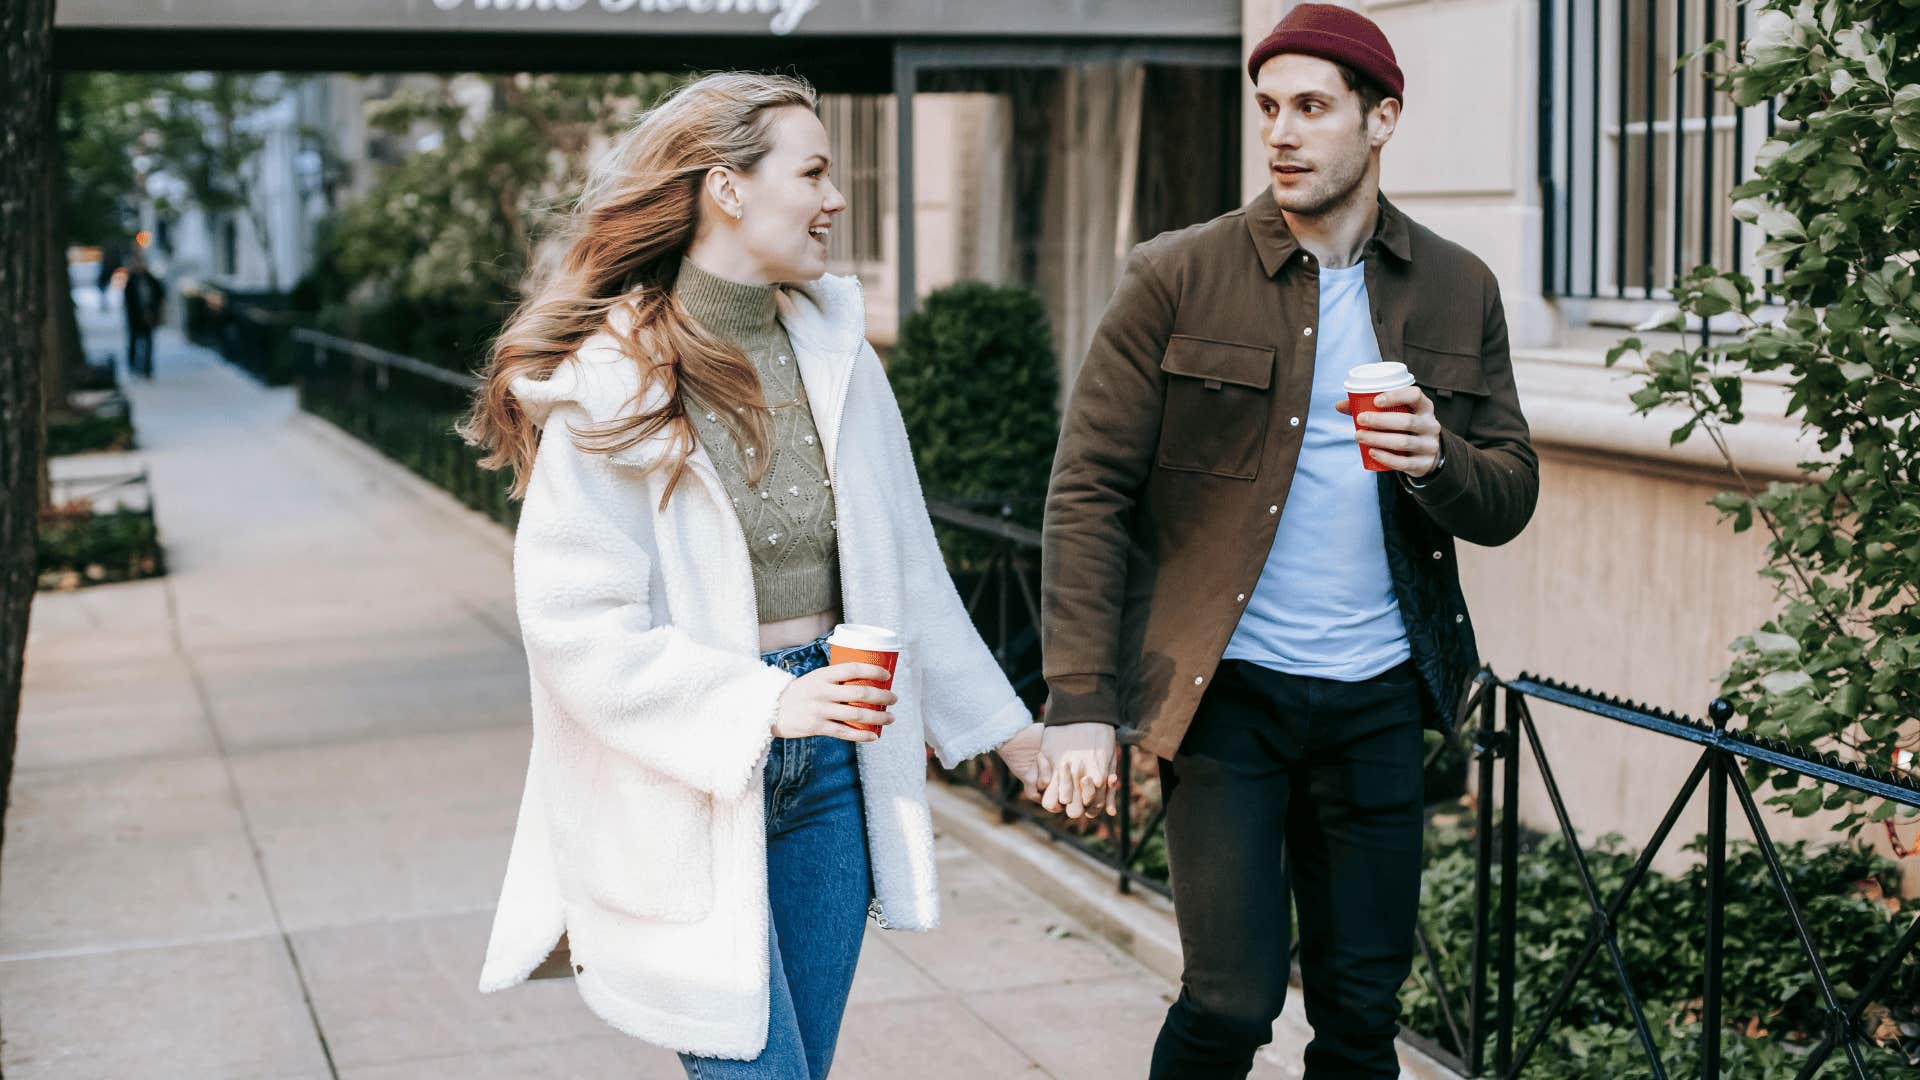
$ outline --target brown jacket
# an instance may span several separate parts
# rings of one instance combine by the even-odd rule
[[[1137,246],[1098,329],[1069,401],[1045,507],[1042,597],[1044,669],[1050,692],[1045,723],[1118,723],[1123,737],[1164,758],[1174,755],[1264,567],[1297,462],[1315,360],[1313,326],[1318,316],[1318,265],[1296,242],[1269,190],[1244,208]],[[1459,694],[1479,663],[1454,560],[1453,539],[1498,546],[1516,537],[1532,514],[1538,490],[1537,462],[1515,392],[1503,310],[1495,276],[1470,252],[1410,220],[1382,196],[1377,226],[1362,255],[1381,359],[1405,362],[1436,407],[1446,464],[1417,492],[1394,473],[1381,473],[1379,487],[1389,569],[1423,687],[1427,723],[1450,728]]]

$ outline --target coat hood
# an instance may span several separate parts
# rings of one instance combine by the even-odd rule
[[[629,355],[617,332],[624,333],[633,316],[630,304],[614,308],[608,317],[612,327],[596,332],[543,380],[523,375],[512,380],[510,390],[530,420],[544,431],[556,410],[577,405],[590,427],[653,411],[665,404],[665,390],[657,381],[643,381],[641,362]],[[851,362],[864,340],[866,326],[863,290],[853,276],[826,275],[814,281],[782,287],[776,300],[780,322],[797,350]],[[658,461],[671,446],[671,436],[662,432],[613,456],[624,463],[645,468]]]

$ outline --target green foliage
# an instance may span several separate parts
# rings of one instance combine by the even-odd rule
[[[1770,0],[1761,7],[1741,59],[1716,80],[1743,107],[1779,96],[1783,127],[1757,151],[1757,178],[1734,189],[1734,214],[1768,235],[1757,257],[1779,275],[1772,287],[1710,267],[1698,267],[1676,284],[1677,308],[1661,325],[1681,330],[1686,315],[1732,317],[1743,327],[1740,337],[1704,347],[1650,351],[1635,337],[1608,352],[1609,365],[1628,353],[1640,354],[1647,371],[1631,400],[1640,412],[1673,405],[1688,414],[1672,441],[1703,432],[1725,453],[1723,429],[1742,420],[1744,379],[1763,372],[1785,380],[1793,413],[1823,452],[1804,483],[1742,486],[1711,501],[1737,532],[1759,523],[1769,536],[1767,576],[1782,601],[1778,616],[1732,644],[1735,656],[1722,688],[1756,734],[1815,744],[1883,769],[1893,765],[1899,744],[1920,737],[1920,422],[1920,299],[1914,276],[1920,241],[1920,5],[1911,0]],[[1804,779],[1779,774],[1773,801],[1803,815],[1843,808],[1845,827],[1855,833],[1869,821],[1859,793],[1823,796]],[[1767,303],[1783,305],[1782,318],[1757,321]]]
[[[191,204],[212,215],[245,213],[263,250],[269,249],[271,224],[258,198],[260,155],[266,141],[259,121],[300,78],[281,74],[195,73],[139,74],[93,72],[68,76],[63,84],[59,126],[66,160],[69,236],[109,246],[124,242],[135,226],[135,199],[151,193],[160,212],[174,214]],[[177,183],[148,190],[148,180],[162,172]],[[323,145],[316,132],[304,136]]]
[[[320,326],[338,334],[467,371],[477,366],[480,351],[508,312],[543,235],[554,227],[586,177],[593,152],[681,81],[675,76],[640,74],[590,75],[502,75],[442,80],[436,90],[403,93],[376,106],[369,119],[374,127],[417,148],[382,173],[366,196],[342,208],[323,236],[321,266],[298,289],[301,299],[321,309]]]
[[[1762,854],[1749,842],[1730,845],[1726,866],[1723,1076],[1747,1078],[1795,1075],[1800,1052],[1823,1032],[1822,999]],[[1649,874],[1617,921],[1623,961],[1671,1075],[1697,1074],[1706,912],[1705,868],[1703,863],[1677,877]],[[1865,984],[1914,914],[1898,912],[1896,864],[1848,845],[1789,844],[1777,849],[1823,961],[1843,1000]],[[1560,835],[1533,838],[1521,852],[1517,903],[1516,1046],[1528,1039],[1588,935],[1591,911],[1570,850]],[[1605,947],[1593,957],[1525,1076],[1600,1079],[1651,1076]],[[1458,1018],[1470,983],[1474,868],[1473,838],[1462,831],[1431,831],[1420,914]],[[1909,955],[1869,1013],[1886,1044],[1870,1056],[1877,1075],[1896,1076],[1907,1068],[1907,1053],[1920,1054],[1920,1038],[1903,1050],[1897,1023],[1920,1024],[1920,956]],[[1401,995],[1406,1024],[1433,1037],[1447,1031],[1427,967],[1419,960]],[[1617,895],[1636,858],[1610,835],[1584,856],[1602,898]],[[1834,1064],[1819,1075],[1852,1075]],[[1493,885],[1503,885],[1497,860]]]
[[[134,162],[149,127],[155,90],[178,76],[101,72],[81,72],[64,75],[60,90],[58,125],[66,176],[66,222],[69,237],[76,242],[107,245],[123,242],[138,227],[133,200],[144,182]]]
[[[1793,1077],[1825,1029],[1822,997],[1764,856],[1752,843],[1734,842],[1728,848],[1724,884],[1721,1076],[1748,1080]],[[1698,1075],[1707,899],[1704,860],[1678,876],[1648,873],[1616,921],[1622,957],[1668,1075]],[[1835,991],[1849,1005],[1917,913],[1897,900],[1898,865],[1851,845],[1791,843],[1775,849]],[[1401,995],[1403,1024],[1443,1046],[1450,1042],[1439,996],[1442,985],[1457,1021],[1464,1025],[1472,971],[1475,841],[1455,815],[1435,814],[1428,831],[1419,915],[1441,982],[1419,953]],[[1586,940],[1593,918],[1572,851],[1561,836],[1522,835],[1516,901],[1516,1048],[1528,1041]],[[1573,1080],[1652,1077],[1604,944],[1588,964],[1523,1075]],[[1860,1031],[1871,1076],[1894,1077],[1920,1068],[1920,953],[1908,953],[1864,1012]],[[1618,895],[1638,857],[1611,834],[1581,854],[1604,903]],[[1117,850],[1117,821],[1103,816],[1080,821],[1050,820],[1047,827],[1076,835],[1094,853],[1111,859]],[[1152,759],[1135,758],[1131,807],[1135,830],[1153,818],[1162,796]],[[990,754],[962,764],[948,776],[998,796],[1017,788]],[[1164,834],[1154,833],[1136,856],[1135,868],[1152,880],[1168,880]],[[1817,1076],[1852,1076],[1843,1054],[1836,1053]],[[1502,875],[1496,851],[1491,902],[1497,917]],[[1489,962],[1490,975],[1499,969],[1497,935]],[[1705,838],[1696,838],[1687,850],[1703,855]]]
[[[933,292],[905,322],[888,368],[927,496],[998,516],[1006,506],[1014,522],[1037,529],[1059,427],[1057,364],[1044,305],[1027,289],[961,281]],[[943,536],[943,547],[955,563],[964,564],[989,550],[975,537]]]
[[[154,576],[164,572],[156,524],[151,511],[124,508],[105,513],[95,513],[88,503],[81,501],[41,512],[35,558],[39,588],[66,590],[90,584],[122,581]]]
[[[130,450],[134,444],[134,430],[129,416],[125,412],[100,414],[63,411],[50,414],[47,419],[47,439],[46,452],[49,457],[99,451]]]

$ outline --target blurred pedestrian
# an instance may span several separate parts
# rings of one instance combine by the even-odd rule
[[[129,255],[126,265],[127,272],[123,293],[123,304],[128,334],[128,366],[131,373],[150,380],[153,375],[152,342],[153,331],[163,320],[165,290],[159,279],[148,269],[143,255],[136,251]]]
[[[924,791],[927,745],[948,765],[996,748],[1015,776],[1034,777],[1040,731],[975,629],[939,552],[892,390],[870,343],[859,282],[826,273],[829,229],[847,203],[831,178],[831,148],[811,86],[790,77],[718,73],[684,87],[640,119],[589,177],[563,260],[504,327],[465,431],[524,498],[514,546],[516,599],[533,689],[533,743],[523,804],[479,986],[489,992],[522,983],[565,940],[577,987],[590,1008],[620,1030],[679,1051],[690,1078],[824,1078],[830,1065],[868,918],[886,930],[929,930],[939,919],[933,836]],[[884,666],[828,662],[829,637],[842,621],[892,631],[905,646],[888,691]]]

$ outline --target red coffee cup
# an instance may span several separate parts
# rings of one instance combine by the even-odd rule
[[[850,680],[845,684],[891,689],[892,673],[896,670],[900,652],[899,636],[893,631],[875,626],[856,624],[839,624],[828,637],[829,664],[858,663],[872,664],[885,668],[890,676],[884,681],[860,679]],[[883,727],[848,721],[849,726],[880,734]],[[861,708],[884,711],[880,706],[868,703],[854,703]]]
[[[1364,412],[1393,412],[1410,413],[1414,410],[1409,406],[1379,408],[1375,407],[1375,398],[1381,393],[1414,385],[1415,379],[1404,364],[1396,362],[1382,362],[1359,365],[1351,369],[1345,382],[1352,417],[1357,431],[1361,428],[1359,417]],[[1372,448],[1362,444],[1360,448],[1364,467],[1369,471],[1388,471],[1389,467],[1376,461],[1372,454]]]

